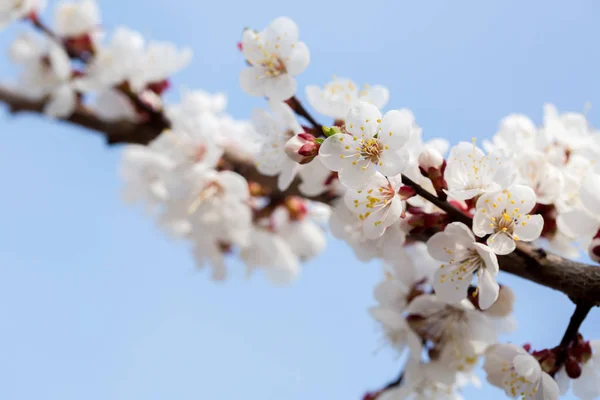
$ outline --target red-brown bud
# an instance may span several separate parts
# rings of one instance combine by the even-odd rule
[[[285,152],[289,158],[298,163],[303,164],[309,163],[311,161],[318,155],[320,144],[316,141],[315,137],[307,133],[301,133],[294,136],[288,140],[285,146]]]

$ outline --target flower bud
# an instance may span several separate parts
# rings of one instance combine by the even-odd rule
[[[440,169],[444,161],[444,159],[440,153],[436,150],[431,148],[426,147],[420,154],[418,159],[419,167],[424,170],[428,172],[430,168],[436,169]]]
[[[298,163],[303,164],[310,162],[318,155],[320,145],[313,136],[307,133],[301,133],[294,136],[288,140],[284,148],[285,152],[289,158]]]
[[[437,194],[441,199],[446,199],[446,195],[444,191],[447,189],[447,184],[444,178],[444,173],[446,166],[446,162],[440,153],[434,149],[426,147],[420,154],[418,160],[419,168],[422,175],[430,179]]]
[[[568,357],[565,363],[565,370],[568,376],[572,379],[576,379],[580,377],[581,373],[581,367],[580,365],[575,358],[571,357]]]
[[[600,238],[596,236],[590,243],[588,250],[589,257],[596,263],[600,263]]]

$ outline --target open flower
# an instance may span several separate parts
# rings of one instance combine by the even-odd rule
[[[492,322],[485,314],[478,310],[466,299],[456,304],[448,304],[435,295],[424,294],[417,297],[409,304],[406,310],[408,315],[407,320],[412,329],[419,335],[422,340],[430,344],[430,356],[434,360],[438,360],[451,369],[461,371],[471,371],[475,366],[478,359],[489,345],[495,343],[497,335]]]
[[[436,259],[445,262],[436,272],[433,283],[436,293],[442,300],[452,303],[456,303],[466,298],[473,274],[476,273],[478,278],[479,305],[483,310],[488,308],[498,299],[499,286],[496,281],[499,269],[497,257],[492,250],[487,246],[476,242],[474,235],[464,223],[455,222],[448,225],[444,231],[437,233],[430,238],[427,243],[430,255]]]
[[[248,29],[244,31],[242,39],[242,50],[246,59],[251,66],[243,70],[240,76],[240,83],[243,90],[248,94],[254,96],[265,96],[274,101],[283,101],[293,96],[297,85],[295,77],[304,71],[310,60],[308,47],[298,40],[299,36],[297,26],[290,18],[280,17],[272,21],[263,32],[258,32]]]
[[[452,148],[447,160],[447,166],[444,173],[444,177],[448,186],[448,195],[457,200],[468,200],[484,193],[505,189],[513,183],[516,177],[516,169],[498,154],[491,154],[487,155],[473,143],[462,142]]]
[[[496,254],[505,255],[515,250],[517,240],[530,242],[540,237],[544,222],[542,215],[529,215],[536,202],[535,192],[529,187],[521,185],[515,185],[507,190],[486,194],[479,198],[476,205],[476,211],[473,222],[473,231],[477,236],[482,237],[492,234],[487,240],[488,244]]]
[[[537,360],[522,348],[512,344],[498,344],[489,347],[486,352],[486,357],[484,365],[488,381],[493,385],[503,389],[508,396],[524,398],[535,400],[556,400],[559,396],[559,391],[557,383],[545,372],[543,372]]]
[[[401,185],[401,177],[395,177],[387,178],[377,171],[365,188],[359,191],[351,190],[347,191],[344,198],[346,205],[358,215],[363,224],[363,231],[366,238],[375,239],[383,235],[384,231],[398,220],[404,212],[405,208],[405,204],[398,192]]]
[[[373,86],[365,85],[362,90],[351,80],[343,78],[335,78],[322,88],[315,85],[310,85],[306,87],[306,94],[310,105],[320,113],[338,120],[342,120],[348,115],[349,109],[359,101],[363,101],[371,103],[379,109],[383,108],[387,104],[389,97],[389,93],[388,89],[382,86],[378,85]]]
[[[46,0],[4,0],[0,2],[0,29],[4,28],[5,26],[14,21],[25,17],[31,13],[36,13],[42,10],[46,4]]]
[[[99,28],[100,22],[100,12],[95,0],[83,0],[76,2],[61,2],[55,11],[55,29],[57,34],[62,37],[75,37],[88,34]]]
[[[566,235],[571,238],[593,238],[600,228],[600,174],[590,173],[583,182],[579,191],[579,198],[581,201],[581,206],[560,214],[557,220],[559,229]]]
[[[394,176],[400,174],[407,163],[408,155],[403,153],[404,146],[410,138],[414,124],[414,118],[411,112],[407,110],[394,110],[387,113],[382,117],[380,111],[374,105],[364,102],[360,102],[351,109],[347,117],[345,126],[347,133],[338,133],[327,138],[320,148],[321,160],[325,166],[334,171],[338,171],[340,180],[343,185],[351,189],[361,189],[375,176],[377,171],[387,176]]]
[[[278,180],[278,186],[280,190],[285,190],[293,180],[300,168],[299,164],[288,157],[285,151],[285,146],[289,139],[295,135],[304,132],[290,107],[286,104],[281,102],[271,101],[268,103],[273,114],[269,114],[266,110],[255,110],[252,117],[253,124],[256,131],[260,136],[262,144],[261,149],[256,159],[257,170],[262,174],[269,176],[279,175]]]

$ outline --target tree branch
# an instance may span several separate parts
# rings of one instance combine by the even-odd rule
[[[562,292],[577,303],[583,303],[593,306],[600,305],[600,268],[571,260],[537,249],[527,243],[519,242],[517,251],[505,256],[499,256],[501,270],[539,284]],[[109,145],[121,143],[147,144],[162,132],[162,128],[151,120],[145,123],[138,124],[126,121],[112,122],[103,121],[96,117],[93,112],[83,106],[79,106],[72,116],[64,121],[86,128],[102,135]],[[277,177],[269,177],[259,174],[252,161],[236,152],[227,151],[224,156],[225,162],[229,164],[233,170],[244,176],[249,181],[256,182],[268,189],[276,196],[297,196],[306,197],[298,190],[298,179],[284,192],[277,190]],[[40,114],[43,110],[44,102],[27,98],[6,87],[0,86],[0,103],[5,103],[11,113],[29,112]],[[406,177],[402,177],[405,183],[415,189],[417,193],[448,213],[452,219],[470,224],[470,218],[449,204],[434,196]],[[330,204],[335,197],[327,193],[310,199]]]

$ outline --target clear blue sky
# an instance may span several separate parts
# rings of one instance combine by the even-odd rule
[[[381,275],[377,264],[358,264],[344,244],[332,240],[326,254],[305,266],[300,280],[288,289],[271,288],[260,275],[245,282],[240,264],[231,262],[232,278],[223,285],[212,283],[204,272],[196,272],[187,245],[168,240],[139,209],[128,208],[120,202],[117,172],[120,149],[105,147],[100,139],[79,129],[33,117],[11,118],[0,114],[0,179],[2,183],[0,243],[0,398],[64,400],[262,399],[359,399],[367,389],[377,388],[395,375],[399,365],[391,350],[378,351],[382,337],[365,310],[372,304],[372,288]],[[231,112],[238,117],[249,117],[252,108],[265,102],[244,96],[237,84],[243,61],[235,46],[244,26],[261,28],[276,16],[286,15],[298,21],[302,38],[311,48],[312,64],[299,80],[300,85],[323,84],[334,74],[363,82],[386,84],[391,92],[390,108],[411,107],[427,137],[444,136],[451,140],[490,137],[502,117],[511,112],[526,113],[539,123],[544,102],[553,102],[562,110],[581,110],[587,100],[593,104],[589,119],[600,127],[600,59],[598,47],[600,4],[593,1],[528,1],[463,2],[371,1],[361,3],[310,1],[247,1],[100,0],[107,29],[124,23],[152,37],[189,45],[196,51],[192,66],[176,77],[175,84],[229,93]],[[574,306],[561,294],[502,274],[501,280],[513,286],[517,294],[520,330],[508,339],[516,343],[531,342],[538,348],[557,345]],[[582,328],[585,335],[600,339],[600,312],[595,309]],[[468,391],[466,398],[504,398],[497,389],[487,388],[484,392]],[[14,76],[14,69],[0,59],[0,77]],[[16,30],[0,33],[0,48],[5,48]]]

